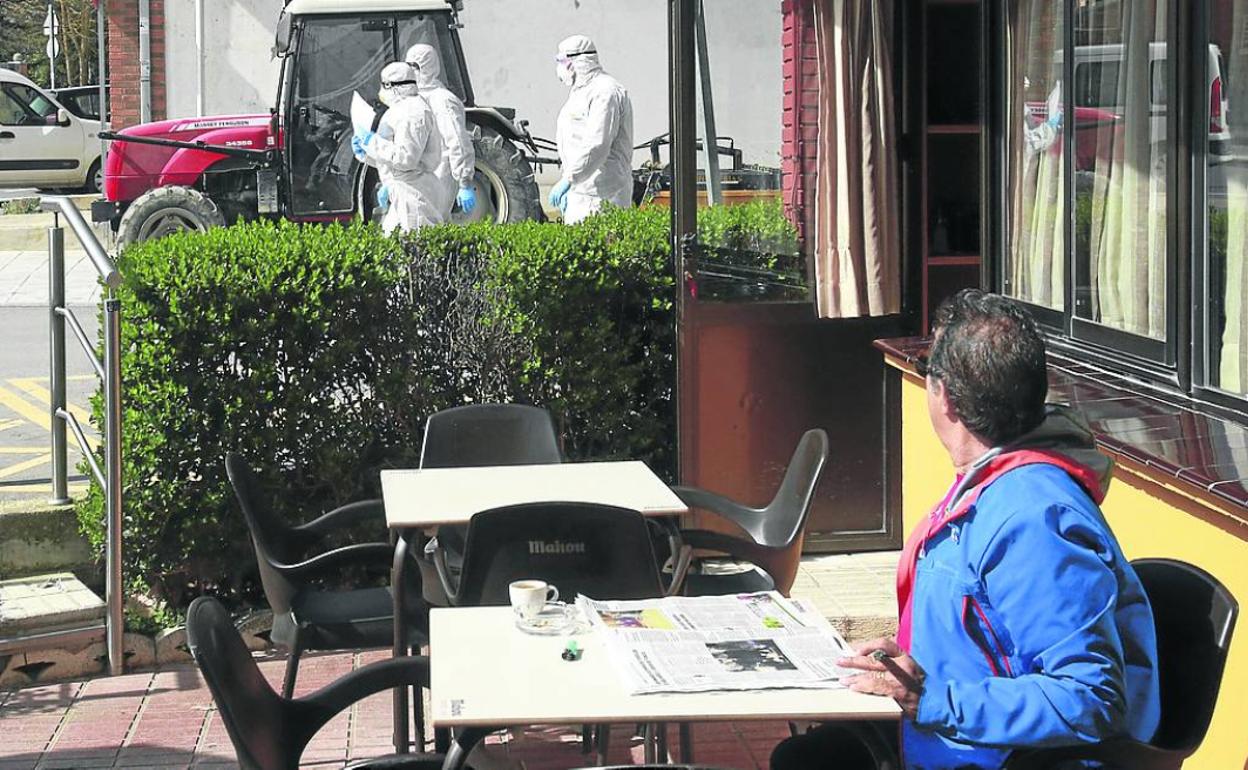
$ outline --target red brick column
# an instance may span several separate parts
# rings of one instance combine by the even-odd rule
[[[782,0],[783,20],[782,44],[783,52],[783,104],[781,165],[783,177],[783,197],[786,215],[796,224],[803,239],[813,235],[813,206],[815,187],[818,118],[819,80],[816,53],[813,0]]]
[[[140,123],[139,0],[108,0],[108,74],[110,86],[110,105],[113,129],[117,130]],[[152,120],[164,119],[166,111],[164,0],[150,0]]]

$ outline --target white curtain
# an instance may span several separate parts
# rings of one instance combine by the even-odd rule
[[[1157,339],[1164,338],[1166,313],[1166,197],[1165,112],[1156,120],[1153,115],[1154,65],[1149,43],[1166,40],[1166,0],[1136,0],[1122,5],[1122,61],[1117,77],[1118,131],[1100,134],[1091,194],[1091,228],[1088,246],[1091,282],[1092,319],[1114,328]],[[1158,78],[1165,78],[1165,58],[1160,60]]]
[[[813,0],[820,87],[814,251],[817,307],[820,317],[833,318],[886,315],[900,312],[900,226],[899,181],[893,95],[893,0]]]

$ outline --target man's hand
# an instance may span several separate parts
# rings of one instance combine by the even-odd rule
[[[856,656],[843,658],[837,662],[842,667],[864,672],[845,679],[846,686],[857,692],[893,697],[907,717],[914,719],[917,715],[919,700],[922,694],[925,673],[915,660],[899,648],[894,639],[881,638],[855,646]]]

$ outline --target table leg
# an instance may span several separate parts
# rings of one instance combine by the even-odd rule
[[[490,728],[465,728],[456,731],[449,749],[446,753],[442,766],[443,770],[459,770],[464,767],[468,756],[477,743],[492,731]]]
[[[405,572],[407,567],[409,541],[408,532],[402,532],[397,539],[392,569],[391,584],[393,601],[394,633],[393,657],[409,655],[406,624],[403,611],[406,604],[405,588],[406,584]],[[393,736],[395,753],[406,754],[409,750],[409,702],[407,686],[395,687],[393,694]]]

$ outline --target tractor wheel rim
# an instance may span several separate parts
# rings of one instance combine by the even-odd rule
[[[179,232],[202,231],[207,230],[198,216],[184,208],[176,207],[162,210],[145,221],[140,234],[140,240],[146,240],[150,238],[159,238]]]

